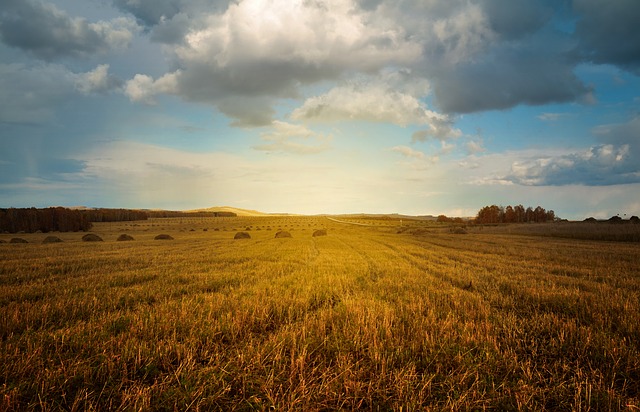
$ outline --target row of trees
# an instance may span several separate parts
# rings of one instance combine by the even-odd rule
[[[44,232],[56,231],[65,232],[87,231],[93,226],[88,215],[84,211],[67,209],[60,207],[39,209],[34,208],[20,209],[13,208],[7,209],[0,209],[0,232],[16,233],[21,232],[31,233],[39,231]]]
[[[234,212],[201,212],[189,213],[174,211],[157,211],[122,209],[91,209],[79,210],[60,207],[42,209],[30,208],[18,208],[0,209],[0,232],[19,233],[17,232],[33,233],[39,231],[45,233],[54,231],[65,232],[90,230],[93,222],[113,222],[146,220],[151,217],[157,218],[180,217],[236,217]]]
[[[547,222],[556,220],[555,212],[552,210],[547,211],[543,207],[539,206],[534,208],[530,207],[526,208],[522,205],[502,207],[504,206],[490,205],[492,206],[486,206],[480,209],[475,219],[475,223],[481,224],[502,223],[508,223]]]

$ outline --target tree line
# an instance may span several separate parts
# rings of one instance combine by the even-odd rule
[[[19,233],[17,232],[33,233],[39,231],[44,233],[53,231],[66,232],[88,231],[92,226],[89,215],[80,210],[75,210],[59,207],[54,207],[45,209],[27,208],[20,208],[0,209],[0,232]]]
[[[537,223],[553,221],[557,219],[553,210],[545,210],[541,205],[534,208],[530,207],[525,208],[523,205],[509,206],[504,207],[502,206],[492,205],[483,207],[479,210],[475,219],[475,223],[481,224],[502,223],[524,223],[533,222]]]
[[[190,213],[174,211],[158,211],[123,209],[109,209],[105,208],[76,210],[61,207],[41,208],[18,208],[0,209],[0,232],[18,233],[19,232],[32,233],[40,231],[44,233],[51,232],[66,232],[87,231],[91,229],[93,222],[113,222],[146,220],[150,218],[191,217],[236,217],[234,212],[200,212]]]

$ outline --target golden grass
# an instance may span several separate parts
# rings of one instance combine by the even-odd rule
[[[31,244],[0,244],[0,410],[338,410],[639,410],[640,404],[640,248],[638,244],[577,240],[504,233],[474,232],[458,236],[436,224],[410,223],[419,229],[398,234],[398,221],[381,221],[370,227],[342,224],[317,217],[242,217],[222,218],[153,219],[145,222],[98,224],[92,230],[106,241],[84,244],[81,233],[56,233],[65,243],[41,244],[44,234],[22,234]],[[233,241],[237,231],[249,228],[252,239]],[[291,231],[293,239],[273,239],[277,230]],[[167,243],[152,240],[162,232],[176,239]],[[133,242],[116,242],[122,232],[135,237]],[[312,237],[314,230],[325,228],[329,236]]]

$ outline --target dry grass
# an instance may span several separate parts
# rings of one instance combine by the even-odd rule
[[[265,410],[273,407],[277,410],[639,410],[640,404],[640,250],[637,244],[578,240],[471,231],[462,237],[434,225],[396,235],[395,221],[368,228],[308,217],[247,217],[243,218],[173,219],[121,224],[99,224],[93,229],[106,241],[85,244],[78,233],[57,234],[65,243],[41,244],[43,234],[26,234],[29,244],[0,244],[0,410]],[[297,234],[286,242],[275,239],[269,228],[280,228]],[[252,239],[234,242],[235,230],[252,226]],[[136,242],[115,242],[119,233],[132,233]],[[332,236],[311,237],[316,227],[327,227]],[[173,242],[153,241],[158,232],[174,235]]]

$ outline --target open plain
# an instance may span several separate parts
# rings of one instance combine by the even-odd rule
[[[82,242],[83,233],[55,233],[63,242],[41,244],[49,234],[0,235],[0,239],[24,238],[30,243],[0,244],[0,410],[459,410],[640,410],[640,242],[603,240],[595,233],[571,237],[572,227],[553,224],[530,230],[516,226],[454,228],[428,221],[284,216],[224,218],[181,218],[95,224],[91,232],[103,238],[103,242]],[[275,238],[278,231],[289,231],[291,238]],[[237,232],[247,232],[251,238],[233,239]],[[619,230],[602,224],[604,233]],[[124,233],[134,240],[116,241]],[[324,228],[327,236],[311,236]],[[162,233],[174,239],[155,240]]]

